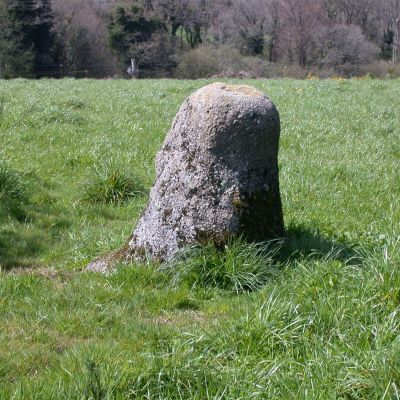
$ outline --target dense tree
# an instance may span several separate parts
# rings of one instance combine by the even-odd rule
[[[192,49],[203,42],[203,33],[208,29],[214,10],[218,10],[218,2],[213,2],[210,0],[153,0],[154,8],[169,28],[170,33],[173,37],[180,36],[181,50],[185,42]]]
[[[261,64],[273,63],[299,65],[301,69],[318,67],[322,68],[353,64],[369,63],[378,57],[394,64],[399,61],[400,41],[400,0],[85,0],[54,1],[52,11],[49,0],[0,0],[0,72],[3,77],[24,76],[107,76],[123,71],[133,62],[135,74],[140,68],[142,76],[170,74],[176,64],[185,61],[184,70],[190,71],[190,62],[197,62],[196,70],[218,71],[222,68],[227,68],[227,60],[233,61],[235,66],[227,70],[238,71],[239,66],[253,65],[261,73],[265,68]],[[207,69],[200,66],[201,62],[208,63]],[[230,50],[233,56],[226,57]]]
[[[54,65],[54,36],[52,32],[53,22],[53,15],[49,0],[1,0],[1,7],[0,17],[1,21],[0,44],[0,54],[1,66],[4,76],[29,76],[40,77],[51,73]]]
[[[399,59],[400,45],[400,0],[385,0],[383,6],[382,19],[383,19],[385,26],[384,36],[386,48],[391,54],[391,59],[393,63],[397,63]]]
[[[321,62],[329,66],[342,66],[347,64],[358,65],[372,61],[377,55],[379,51],[378,47],[369,41],[363,33],[359,26],[347,24],[336,24],[325,28],[320,41],[319,46],[321,58]]]
[[[0,35],[0,78],[7,78],[19,76],[29,76],[32,72],[32,66],[33,54],[31,49],[25,49],[22,42],[18,24],[9,18],[10,14],[6,4],[3,0],[0,4],[0,24],[1,28]]]
[[[282,21],[282,25],[279,34],[279,44],[281,49],[284,53],[289,61],[296,61],[301,67],[305,67],[309,63],[315,61],[313,56],[316,45],[315,41],[318,33],[325,23],[324,19],[325,15],[322,5],[319,1],[311,0],[282,0],[280,4],[280,12]]]
[[[236,0],[233,4],[233,16],[229,17],[232,26],[230,35],[233,40],[231,44],[235,44],[235,34],[239,36],[238,41],[241,45],[241,49],[243,53],[253,55],[265,55],[271,63],[276,60],[276,48],[280,24],[279,0]]]
[[[244,43],[244,51],[254,55],[263,55],[266,43],[266,35],[268,14],[266,8],[266,2],[261,0],[237,0],[235,6],[234,21],[237,27],[239,33]]]
[[[69,0],[66,2],[56,1],[53,6],[54,12],[54,29],[56,34],[57,48],[58,71],[60,76],[68,75],[77,77],[88,76],[101,77],[113,75],[117,72],[116,63],[116,59],[112,53],[107,41],[107,32],[105,22],[109,12],[107,4],[93,0],[85,0],[85,3],[78,0]]]
[[[134,5],[128,9],[121,7],[117,7],[112,17],[108,27],[109,39],[110,46],[117,54],[121,63],[126,66],[130,64],[130,73],[135,76],[138,75],[140,69],[152,69],[163,51],[167,46],[163,40],[166,36],[166,29],[163,23],[157,18],[146,15],[146,9],[138,5]]]

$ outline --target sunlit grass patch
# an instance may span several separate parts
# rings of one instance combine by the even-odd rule
[[[85,202],[93,204],[120,204],[125,202],[132,198],[142,195],[144,191],[140,178],[132,173],[127,172],[125,168],[119,166],[112,163],[107,163],[104,165],[100,165],[93,168],[92,167],[90,176],[85,183],[84,193],[81,199]]]
[[[277,241],[262,243],[248,243],[243,238],[229,240],[221,249],[212,244],[185,249],[170,261],[161,266],[160,270],[168,273],[171,277],[171,285],[187,284],[192,287],[218,288],[238,294],[243,292],[256,290],[262,286],[277,273],[278,269],[277,261],[273,258],[279,250],[281,243]]]

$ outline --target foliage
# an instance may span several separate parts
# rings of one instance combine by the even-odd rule
[[[238,50],[234,48],[226,46],[222,46],[218,48],[214,48],[203,46],[187,52],[182,55],[178,60],[178,64],[176,70],[176,76],[181,78],[196,79],[203,77],[210,77],[216,75],[221,75],[227,77],[275,77],[280,75],[279,68],[274,64],[253,56],[242,56]]]
[[[347,64],[351,64],[356,65],[365,64],[374,60],[379,52],[377,46],[367,40],[359,27],[351,25],[338,25],[327,29],[321,41],[321,52],[325,54],[322,62],[330,66],[335,66]]]
[[[140,71],[132,74],[141,77],[172,77],[175,71],[179,77],[206,77],[216,69],[209,51],[204,51],[205,60],[199,59],[203,47],[220,50],[228,47],[236,50],[243,65],[247,56],[257,58],[260,63],[273,63],[276,70],[286,66],[288,72],[300,68],[309,71],[323,65],[326,70],[333,69],[335,74],[346,76],[361,75],[361,69],[379,59],[398,65],[400,46],[400,0],[329,0],[152,0],[84,2],[74,0],[53,2],[37,0],[0,0],[0,75],[6,78],[26,76],[33,77],[49,76],[100,77],[125,76],[132,59]],[[190,74],[190,65],[199,65],[195,73]],[[180,60],[183,64],[176,72],[176,60]],[[354,66],[352,72],[348,71],[350,65]],[[229,65],[226,71],[235,67]],[[296,73],[291,77],[301,76]]]
[[[190,79],[196,79],[204,77],[209,77],[215,74],[220,71],[220,67],[218,61],[215,57],[216,52],[211,49],[202,47],[190,51],[184,54],[179,63],[176,71],[178,76],[183,78]]]
[[[108,27],[109,40],[110,46],[118,55],[121,61],[125,65],[129,65],[131,59],[134,59],[139,68],[146,67],[146,64],[151,64],[153,60],[149,59],[149,53],[155,50],[153,48],[156,44],[154,39],[158,36],[158,41],[162,40],[159,36],[165,33],[165,27],[158,19],[145,17],[144,9],[137,6],[133,6],[128,10],[122,7],[117,7]]]
[[[51,66],[54,62],[53,45],[54,47],[54,37],[52,32],[53,22],[53,16],[49,0],[36,1],[12,0],[2,0],[0,6],[0,23],[2,27],[0,34],[0,61],[1,77],[9,77],[28,76],[39,77],[44,76],[51,70]]]
[[[58,56],[58,60],[62,66],[59,71],[60,75],[69,74],[76,77],[84,77],[90,69],[96,66],[95,59],[93,52],[93,47],[91,43],[91,39],[87,30],[83,26],[75,25],[66,22],[63,26],[59,25],[57,33],[58,34],[57,39],[58,46],[57,50]]]

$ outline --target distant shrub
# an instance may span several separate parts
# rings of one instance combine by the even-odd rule
[[[182,57],[176,71],[178,76],[183,78],[192,79],[196,79],[201,78],[208,77],[220,71],[218,61],[215,56],[215,50],[205,47],[200,47],[185,53]]]
[[[316,54],[314,54],[313,64],[303,67],[293,62],[286,62],[272,63],[260,56],[245,56],[237,49],[227,46],[216,48],[202,46],[185,53],[176,59],[178,66],[176,70],[176,76],[180,78],[194,79],[203,78],[237,78],[241,79],[262,78],[282,78],[305,79],[311,75],[317,78],[329,78],[337,76],[349,78],[368,75],[381,78],[395,78],[400,76],[400,67],[384,61],[375,60],[378,55],[378,49],[376,45],[369,41],[357,26],[336,24],[325,29],[320,33]]]
[[[390,63],[386,61],[379,60],[371,63],[360,66],[361,75],[369,75],[373,78],[400,78],[400,65],[396,64]]]
[[[200,47],[184,54],[181,58],[176,71],[178,77],[193,79],[209,77],[244,78],[244,79],[262,77],[270,77],[271,73],[271,63],[269,63],[259,57],[244,56],[236,49],[227,46],[223,46],[216,49],[208,47]]]
[[[195,246],[184,251],[159,268],[171,275],[171,283],[175,285],[186,283],[193,287],[213,287],[237,293],[256,290],[264,285],[274,274],[276,270],[275,256],[280,247],[278,242],[256,243],[248,243],[241,239],[230,239],[222,250],[213,245]]]
[[[25,198],[25,188],[22,181],[20,174],[15,171],[4,161],[0,159],[0,199],[4,198],[21,201]]]
[[[371,62],[378,56],[379,50],[375,44],[369,41],[362,31],[360,27],[353,25],[338,24],[327,28],[322,37],[319,52],[324,55],[322,62],[324,65],[333,66],[340,66],[359,65]]]
[[[143,190],[140,180],[137,176],[127,173],[120,167],[113,165],[107,165],[105,166],[93,168],[91,177],[87,180],[84,191],[83,201],[93,204],[121,204],[136,196],[141,194]]]
[[[281,64],[277,66],[277,76],[285,78],[302,79],[308,78],[307,77],[310,72],[306,69],[302,67],[297,64],[293,64],[283,65]]]

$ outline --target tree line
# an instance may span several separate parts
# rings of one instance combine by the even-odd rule
[[[47,76],[54,77],[72,76],[77,77],[141,76],[146,77],[175,76],[192,78],[220,74],[265,76],[272,71],[331,71],[352,74],[365,70],[366,66],[383,65],[389,71],[398,65],[400,44],[400,0],[136,0],[0,0],[0,78],[29,77],[38,78]]]

